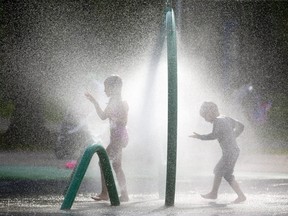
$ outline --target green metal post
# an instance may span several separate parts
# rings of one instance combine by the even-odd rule
[[[167,160],[166,187],[165,206],[173,206],[175,198],[176,171],[177,149],[177,52],[176,35],[176,31],[174,13],[173,9],[171,7],[171,1],[167,1],[166,16],[167,45],[168,69],[168,127]]]
[[[88,146],[85,151],[82,157],[80,162],[76,168],[76,170],[73,176],[70,184],[61,207],[61,210],[70,209],[75,199],[77,193],[80,186],[89,164],[95,152],[98,154],[106,185],[108,190],[110,201],[112,206],[116,206],[120,205],[120,203],[112,171],[108,156],[105,149],[104,149],[102,145],[98,144],[93,144],[89,146]]]

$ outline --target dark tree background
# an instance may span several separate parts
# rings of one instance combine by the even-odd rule
[[[68,22],[70,18],[79,17],[79,22],[73,26],[81,31],[84,38],[94,35],[106,42],[99,44],[99,49],[106,51],[103,59],[124,55],[135,56],[132,50],[122,48],[127,44],[132,43],[137,44],[139,49],[145,49],[145,45],[140,45],[136,42],[147,36],[147,29],[141,26],[149,26],[149,22],[154,22],[160,24],[151,30],[157,35],[160,30],[165,1],[129,0],[91,1],[33,1],[25,0],[5,1],[1,0],[1,68],[0,79],[1,103],[12,101],[15,107],[11,117],[11,124],[2,139],[2,146],[11,146],[22,149],[28,146],[52,146],[55,141],[55,135],[51,134],[44,126],[44,120],[45,100],[40,90],[48,74],[54,75],[55,66],[50,64],[54,49],[69,49],[72,53],[74,45],[69,38],[65,38],[61,32],[51,40],[53,27],[59,25],[58,21]],[[287,100],[288,36],[288,3],[284,1],[201,1],[183,0],[179,9],[179,3],[174,2],[179,36],[187,48],[187,55],[203,56],[210,64],[211,74],[207,74],[207,81],[223,87],[223,97],[227,97],[234,89],[251,82],[262,99],[272,100],[276,109],[274,113],[274,119],[270,124],[287,131],[287,111],[284,106]],[[86,47],[87,53],[94,54],[88,43],[79,45]],[[153,14],[145,14],[141,8],[151,8]],[[46,30],[42,20],[50,23],[51,29]],[[207,30],[210,34],[203,39],[202,34]],[[103,68],[110,63],[103,60]],[[33,82],[36,78],[42,82]],[[126,37],[127,33],[131,37]]]

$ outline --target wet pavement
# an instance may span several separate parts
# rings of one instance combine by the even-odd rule
[[[19,189],[31,188],[31,186],[23,184],[23,180],[15,180],[14,182],[1,180],[0,183],[1,188],[0,203],[0,215],[96,215],[122,216],[131,215],[157,215],[161,216],[196,215],[211,216],[230,215],[234,216],[243,215],[270,215],[281,216],[288,215],[288,187],[287,156],[255,155],[251,157],[242,158],[239,162],[237,170],[237,178],[248,199],[244,203],[238,204],[230,203],[237,197],[225,181],[222,182],[217,200],[213,201],[202,199],[200,195],[210,189],[213,177],[210,172],[205,173],[195,172],[185,178],[179,174],[177,178],[175,205],[172,207],[165,207],[165,202],[158,183],[152,177],[137,175],[137,176],[127,173],[130,196],[130,201],[119,206],[111,206],[109,202],[95,202],[90,198],[97,189],[85,188],[79,191],[71,210],[59,210],[63,201],[62,189],[67,183],[67,179],[60,185],[60,179],[52,185],[51,181],[39,184],[40,179],[33,183],[34,189],[40,193],[11,193],[4,197],[3,188],[11,188],[13,185]],[[15,155],[0,154],[2,161],[1,166],[23,164],[31,166],[32,160],[27,160],[27,154],[23,153],[17,155],[13,153]],[[64,161],[60,161],[54,160],[52,155],[38,155],[33,154],[33,163],[42,166],[46,165],[55,166],[62,170]],[[56,185],[59,190],[47,190],[49,182],[51,184],[51,188]],[[41,187],[46,188],[46,190],[40,191]],[[40,185],[36,188],[35,183]],[[250,166],[243,166],[248,163]],[[14,159],[16,155],[18,159]],[[29,183],[28,179],[25,183]]]
[[[217,201],[210,201],[204,200],[197,194],[189,192],[185,194],[176,194],[175,205],[172,207],[165,207],[164,200],[159,199],[157,194],[152,194],[148,195],[142,194],[135,194],[130,196],[130,202],[121,204],[120,206],[110,206],[110,202],[96,202],[90,199],[89,194],[79,194],[71,210],[59,210],[63,199],[61,196],[42,196],[31,198],[18,198],[2,200],[2,205],[0,211],[0,215],[88,215],[120,215],[129,215],[133,216],[138,215],[167,215],[171,216],[182,215],[210,215],[208,216],[224,215],[288,215],[288,209],[287,194],[277,194],[269,192],[265,192],[256,194],[252,193],[247,194],[248,200],[241,204],[231,204],[231,200],[235,199],[235,195],[231,193],[222,193]]]

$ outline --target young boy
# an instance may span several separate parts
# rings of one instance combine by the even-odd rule
[[[112,166],[115,172],[121,191],[120,201],[125,202],[129,201],[128,192],[127,192],[125,175],[122,168],[122,148],[126,147],[128,143],[128,135],[126,127],[127,123],[128,113],[128,106],[127,102],[122,100],[121,92],[122,90],[122,80],[119,76],[115,75],[110,75],[104,82],[105,92],[108,98],[110,96],[109,102],[105,110],[102,110],[97,101],[91,94],[87,93],[85,94],[88,100],[89,100],[93,103],[95,108],[98,115],[102,120],[109,119],[110,125],[110,142],[106,149],[109,158],[112,162]],[[102,172],[101,171],[102,191],[99,195],[91,198],[97,201],[104,200],[108,200],[108,193],[107,188],[105,184]]]
[[[201,196],[206,199],[217,199],[218,190],[223,176],[226,181],[227,181],[238,196],[236,200],[232,203],[239,203],[245,201],[246,197],[240,188],[238,184],[233,175],[234,167],[238,158],[240,150],[237,144],[236,139],[244,130],[244,125],[241,123],[229,117],[223,116],[219,114],[218,108],[216,104],[212,102],[204,102],[201,107],[200,111],[200,115],[208,122],[213,123],[213,129],[212,133],[206,135],[202,135],[195,133],[189,137],[196,138],[202,140],[212,140],[217,139],[219,143],[222,150],[222,156],[214,169],[214,180],[212,190],[207,194]]]

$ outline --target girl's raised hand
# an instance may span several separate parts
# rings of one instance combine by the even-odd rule
[[[85,94],[86,98],[94,104],[96,103],[96,100],[90,93],[86,92]]]

